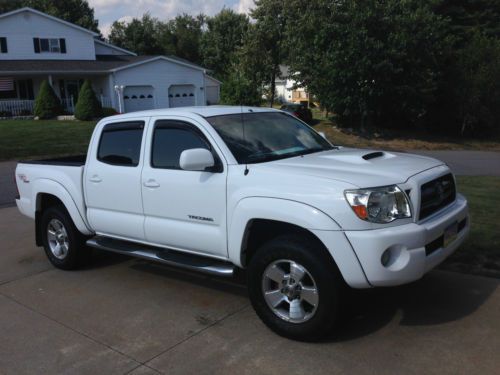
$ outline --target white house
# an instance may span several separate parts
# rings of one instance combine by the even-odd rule
[[[42,81],[48,80],[69,112],[73,110],[79,91],[84,79],[90,79],[97,95],[105,106],[112,107],[121,112],[129,112],[138,110],[196,105],[216,104],[219,100],[220,82],[207,75],[206,69],[188,61],[172,56],[138,56],[134,53],[97,39],[98,35],[94,32],[31,8],[23,8],[0,15],[0,112],[9,112],[15,115],[23,114],[32,110],[33,100],[36,96]]]
[[[306,90],[302,87],[296,87],[297,83],[293,78],[289,70],[288,66],[280,65],[280,75],[275,81],[276,90],[276,94],[278,101],[283,102],[295,102],[293,103],[308,102],[309,100],[309,95]]]

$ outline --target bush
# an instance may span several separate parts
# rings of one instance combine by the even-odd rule
[[[114,108],[108,107],[102,107],[101,112],[101,116],[104,117],[112,116],[118,114],[118,113]]]
[[[84,83],[81,88],[78,96],[78,100],[75,107],[75,117],[80,120],[92,120],[92,119],[100,116],[101,112],[101,104],[97,99],[92,87],[90,80],[86,79]]]
[[[46,80],[41,83],[40,89],[37,96],[35,100],[34,111],[34,115],[41,119],[48,119],[53,118],[62,113],[62,108],[61,103],[59,99],[56,95],[51,85]]]
[[[12,117],[12,112],[8,111],[0,111],[0,117]]]

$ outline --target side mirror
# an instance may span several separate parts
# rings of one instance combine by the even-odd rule
[[[326,134],[323,132],[318,132],[320,136],[324,138],[325,139],[327,139]]]
[[[206,149],[200,148],[195,149],[189,149],[182,152],[180,158],[180,166],[183,170],[198,171],[203,171],[207,168],[215,166],[215,162],[212,153]]]

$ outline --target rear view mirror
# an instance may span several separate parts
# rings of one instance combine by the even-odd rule
[[[182,152],[180,156],[180,166],[183,170],[198,171],[203,171],[207,168],[213,167],[215,164],[214,158],[212,154],[209,150],[201,148],[195,149],[189,149]]]

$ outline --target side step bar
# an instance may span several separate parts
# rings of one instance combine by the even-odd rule
[[[188,254],[168,249],[161,248],[120,240],[100,236],[96,236],[86,241],[86,243],[89,247],[135,257],[185,269],[192,270],[208,274],[227,277],[233,276],[235,266],[231,263],[201,256]]]

